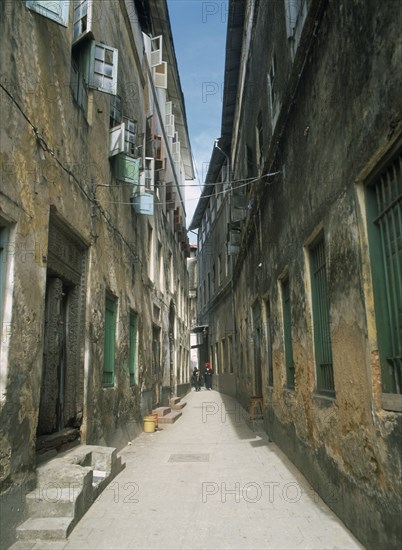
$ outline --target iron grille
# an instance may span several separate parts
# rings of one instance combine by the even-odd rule
[[[335,389],[334,382],[331,343],[328,292],[327,294],[327,284],[324,237],[323,237],[311,248],[312,273],[312,291],[315,351],[317,370],[317,390],[326,393],[333,393]]]
[[[287,383],[288,387],[293,388],[295,387],[295,372],[293,358],[291,323],[290,289],[289,278],[286,278],[282,283],[283,312],[284,328],[284,338],[285,358],[287,378]]]
[[[383,286],[386,304],[385,322],[387,326],[387,347],[385,354],[388,365],[391,391],[402,394],[402,249],[402,153],[399,153],[392,163],[388,165],[376,181],[374,185],[376,201],[376,217],[373,222],[377,228],[380,239],[381,259],[383,270]]]

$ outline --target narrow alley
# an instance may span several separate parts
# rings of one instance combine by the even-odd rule
[[[207,392],[203,389],[200,393],[191,392],[186,398],[187,405],[183,410],[183,416],[174,424],[154,433],[144,433],[123,449],[121,455],[126,467],[105,490],[73,531],[67,541],[42,541],[28,545],[25,541],[18,541],[11,550],[160,549],[220,549],[362,548],[355,539],[274,443],[268,441],[266,435],[258,431],[259,421],[250,421],[236,401],[215,391]]]
[[[402,550],[402,115],[401,105],[402,1],[389,0],[1,0],[0,13],[0,550],[203,549],[338,549]]]

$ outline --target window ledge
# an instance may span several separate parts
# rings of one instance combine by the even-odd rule
[[[336,397],[335,394],[332,396],[315,393],[313,393],[313,402],[323,407],[329,407],[333,405],[336,401]]]
[[[283,393],[294,397],[296,392],[295,393],[295,388],[290,387],[286,386],[284,386],[283,389]]]
[[[382,407],[384,410],[396,412],[402,412],[402,394],[397,394],[383,393],[382,396]]]

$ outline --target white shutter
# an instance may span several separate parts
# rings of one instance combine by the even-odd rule
[[[166,118],[166,132],[168,136],[173,138],[175,134],[175,119],[174,115],[168,115]]]
[[[124,135],[125,137],[125,124],[123,123],[109,130],[109,157],[113,156],[122,152],[124,152],[125,144]]]
[[[164,88],[167,89],[167,62],[162,62],[162,63],[154,67],[153,66],[153,71],[154,83],[156,87]]]
[[[91,45],[88,83],[89,87],[105,93],[116,95],[117,91],[117,77],[118,55],[118,50],[104,44],[92,41]]]
[[[145,185],[145,171],[144,171],[140,173],[140,180],[139,190],[141,194],[145,193],[146,190]]]
[[[70,9],[70,0],[26,0],[26,6],[31,10],[68,28],[69,13]]]
[[[160,35],[154,38],[151,38],[151,67],[154,67],[161,64],[162,62],[162,35]]]
[[[82,38],[88,34],[92,32],[93,14],[93,0],[75,0],[74,3],[73,31],[73,44],[78,42]]]
[[[152,192],[154,191],[154,185],[155,167],[155,163],[154,158],[150,157],[146,157],[145,160],[144,175],[145,179],[144,183],[145,187],[145,191]]]
[[[166,116],[173,115],[173,105],[171,101],[167,102],[166,101],[165,108],[165,114]]]
[[[172,143],[172,150],[174,161],[178,163],[180,162],[180,142],[178,141]]]

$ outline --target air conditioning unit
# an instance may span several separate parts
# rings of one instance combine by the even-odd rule
[[[131,200],[132,208],[136,214],[149,215],[154,215],[154,198],[153,194],[149,193],[143,193],[143,194],[131,196]]]
[[[114,165],[114,171],[116,179],[128,183],[130,183],[136,186],[139,186],[140,164],[140,159],[136,159],[128,155],[124,154],[120,154],[115,158]]]

